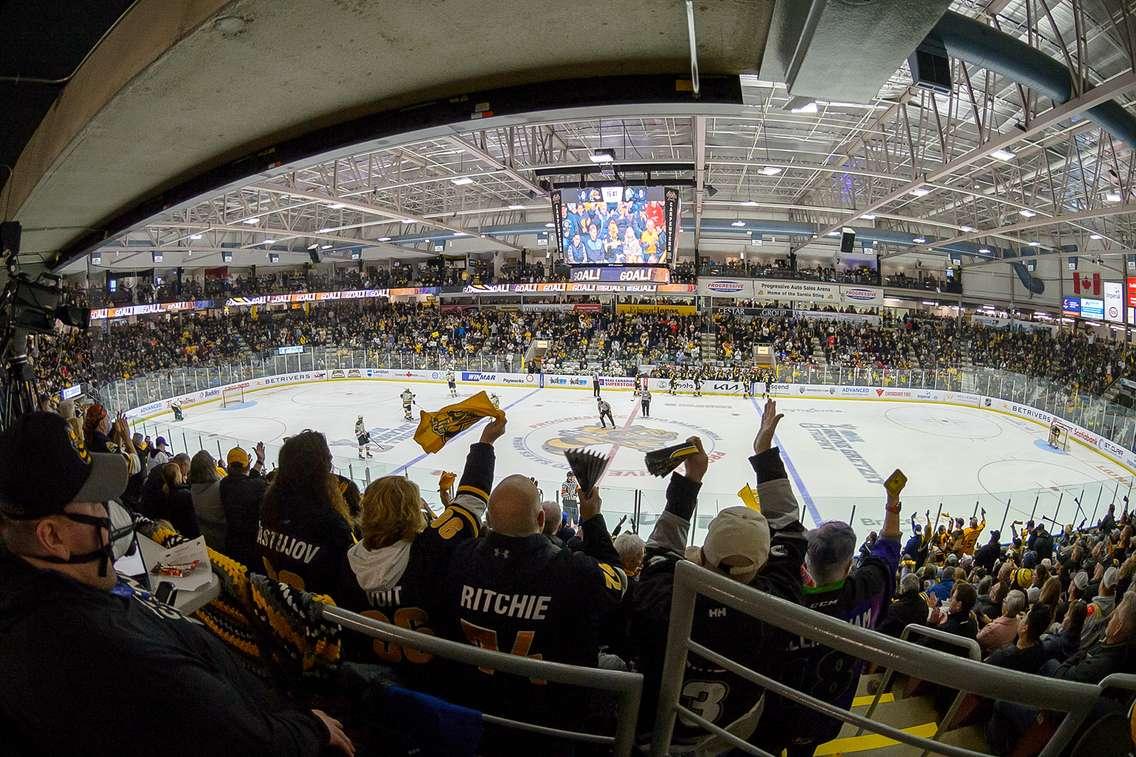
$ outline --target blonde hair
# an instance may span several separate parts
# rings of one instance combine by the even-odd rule
[[[411,540],[426,527],[426,518],[422,510],[422,500],[419,487],[413,482],[401,476],[385,476],[374,481],[366,488],[361,501],[361,521],[362,541],[367,549],[378,549],[402,540]]]

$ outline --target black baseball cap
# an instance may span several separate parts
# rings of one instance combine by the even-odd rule
[[[120,497],[127,485],[129,472],[126,460],[119,454],[91,453],[86,450],[82,439],[64,419],[55,413],[33,412],[21,416],[0,438],[0,514],[12,519],[32,519],[60,513],[69,502],[103,502]]]

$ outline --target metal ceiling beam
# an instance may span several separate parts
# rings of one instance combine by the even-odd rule
[[[546,192],[514,169],[489,153],[455,135],[448,140],[457,146],[502,171],[511,178],[526,187],[529,191],[544,196]]]
[[[1062,224],[1075,224],[1088,220],[1130,214],[1136,214],[1136,205],[1126,204],[1105,208],[1101,208],[1075,213],[1046,217],[1036,218],[990,230],[982,230],[961,235],[953,238],[940,240],[924,245],[928,248],[935,248],[963,242],[973,241],[985,237],[1000,234],[1004,234]]]
[[[693,116],[691,125],[692,129],[695,163],[694,218],[694,246],[697,251],[701,233],[701,225],[705,192],[706,160],[706,118],[702,116]]]
[[[506,242],[483,235],[480,231],[450,224],[437,220],[414,215],[398,209],[374,205],[346,198],[339,198],[262,183],[251,186],[251,188],[270,193],[274,193],[295,198],[321,202],[342,204],[345,208],[393,220],[410,220],[423,225],[447,230],[462,235],[479,238],[494,245],[517,252],[522,252],[521,248]]]
[[[912,190],[949,177],[955,172],[989,156],[995,150],[1004,149],[1043,132],[1049,128],[1103,102],[1110,101],[1118,95],[1136,86],[1136,72],[1131,70],[1091,90],[1060,105],[1033,119],[1029,127],[993,136],[988,141],[916,180],[909,183],[863,209],[854,212],[833,225],[821,230],[821,236],[836,230],[866,213],[871,213],[909,195]]]

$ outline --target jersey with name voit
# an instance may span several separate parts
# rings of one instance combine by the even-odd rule
[[[479,536],[494,471],[495,457],[492,445],[479,442],[471,446],[455,498],[447,508],[407,545],[403,542],[373,550],[367,549],[365,541],[352,548],[348,556],[350,570],[334,596],[341,606],[372,618],[424,633],[437,634],[436,621],[443,596],[442,586],[452,554],[459,544]],[[422,666],[434,659],[431,654],[397,644],[353,634],[356,640],[348,643],[347,650],[350,657],[368,662]],[[403,559],[406,563],[401,572],[390,564]]]

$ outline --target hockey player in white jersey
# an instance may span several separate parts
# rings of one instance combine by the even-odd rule
[[[450,396],[455,398],[458,396],[456,388],[456,380],[454,372],[452,370],[446,372],[446,379],[450,395]]]
[[[404,414],[404,420],[408,421],[412,420],[411,411],[411,407],[415,400],[415,395],[407,387],[400,396],[402,402]]]
[[[369,432],[366,429],[363,416],[359,415],[355,424],[355,434],[357,439],[359,459],[369,458],[373,457],[370,446],[371,441]]]

